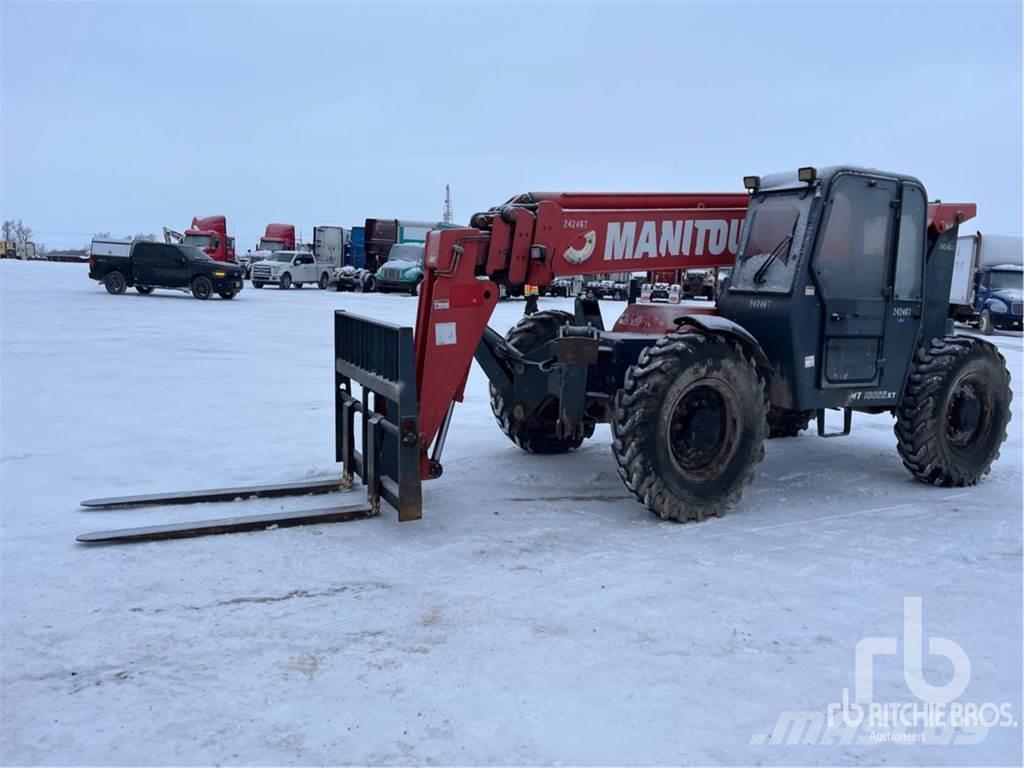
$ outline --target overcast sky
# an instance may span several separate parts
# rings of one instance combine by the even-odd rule
[[[291,222],[309,234],[314,224],[358,225],[368,216],[439,220],[445,183],[453,185],[456,221],[527,190],[738,191],[744,174],[847,162],[918,175],[933,197],[978,203],[977,229],[994,233],[1021,233],[1021,4],[1009,2],[858,3],[468,4],[79,3],[2,2],[2,218],[22,218],[48,247],[80,246],[101,229],[118,235],[186,228],[193,215],[225,214],[242,250],[252,247],[268,221]]]

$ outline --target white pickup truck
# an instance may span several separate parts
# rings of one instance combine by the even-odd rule
[[[318,262],[311,251],[282,251],[275,252],[252,266],[251,277],[253,287],[258,289],[268,284],[276,285],[281,289],[300,288],[305,284],[315,284],[321,289],[325,289],[329,286],[333,268],[331,264]]]

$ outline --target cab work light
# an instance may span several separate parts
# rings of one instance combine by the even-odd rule
[[[811,183],[815,181],[817,177],[817,173],[815,167],[803,167],[798,169],[798,179],[802,182]]]
[[[760,186],[760,176],[745,176],[743,178],[744,188],[750,192],[755,192]]]

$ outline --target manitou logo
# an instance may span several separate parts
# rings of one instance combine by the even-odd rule
[[[630,260],[671,256],[701,256],[706,254],[717,256],[727,251],[733,255],[738,251],[741,225],[741,220],[709,219],[694,220],[678,220],[630,222],[608,222],[603,257],[605,261]]]

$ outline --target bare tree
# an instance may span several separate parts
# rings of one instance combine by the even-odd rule
[[[139,240],[155,242],[157,239],[156,235],[152,234],[137,233],[129,239],[135,240]]]
[[[33,232],[31,228],[23,224],[22,220],[18,219],[14,224],[14,235],[19,247],[23,247],[31,240]]]
[[[7,241],[13,239],[12,237],[15,226],[15,222],[12,220],[5,220],[2,225],[3,240]]]

